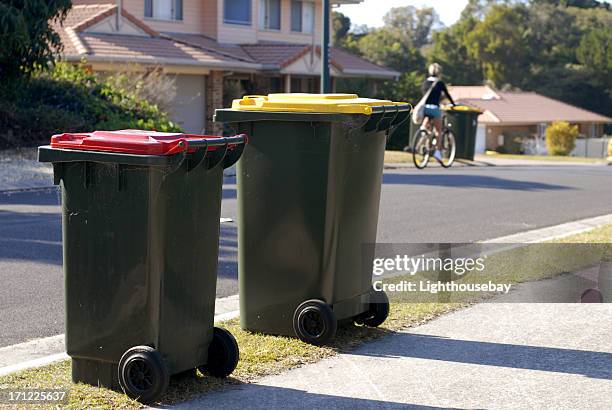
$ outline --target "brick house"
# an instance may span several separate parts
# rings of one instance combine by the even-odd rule
[[[520,142],[528,140],[534,142],[539,140],[543,148],[543,138],[546,127],[554,121],[564,121],[578,125],[582,139],[599,139],[604,134],[604,125],[612,123],[611,118],[540,95],[534,92],[502,92],[487,86],[453,86],[448,89],[454,101],[481,109],[483,113],[478,119],[477,142],[477,152],[482,152],[486,150],[496,150],[501,146],[505,147],[507,151],[522,150]],[[581,140],[577,146],[584,145],[585,140]]]
[[[232,92],[235,96],[276,92],[318,92],[320,64],[321,0],[75,0],[72,8],[62,26],[58,28],[64,46],[62,58],[70,62],[78,62],[84,59],[94,72],[108,72],[125,70],[128,65],[147,70],[162,68],[164,72],[174,77],[177,95],[172,104],[171,117],[189,132],[219,133],[219,129],[212,121],[214,109],[223,106],[224,92]],[[396,78],[399,73],[371,63],[338,48],[331,48],[330,53],[332,88],[340,78],[367,78],[376,81]],[[333,0],[333,4],[358,3],[363,0]]]

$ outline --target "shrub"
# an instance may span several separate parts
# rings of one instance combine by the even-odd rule
[[[127,74],[120,74],[104,78],[88,72],[81,66],[76,66],[65,63],[58,63],[51,72],[39,72],[30,80],[11,87],[0,88],[0,146],[31,145],[49,140],[50,135],[61,132],[81,132],[102,129],[111,130],[125,128],[152,129],[160,131],[180,131],[179,127],[168,119],[167,114],[156,105],[143,98],[133,81],[123,78]]]
[[[575,147],[575,142],[579,133],[578,126],[573,126],[564,121],[559,121],[551,124],[546,130],[546,143],[549,155],[560,155],[565,156],[570,154]]]
[[[612,157],[612,139],[611,137],[608,141],[608,157]]]

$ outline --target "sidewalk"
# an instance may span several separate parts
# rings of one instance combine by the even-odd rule
[[[51,164],[37,162],[37,148],[22,149],[0,150],[0,166],[3,170],[0,173],[0,191],[16,189],[23,189],[45,187],[49,187],[53,185],[53,168]]]
[[[430,409],[435,408],[538,408],[573,409],[577,408],[608,409],[612,407],[612,318],[612,304],[583,305],[571,304],[490,304],[481,304],[443,316],[427,324],[392,335],[337,356],[278,375],[264,378],[257,382],[206,395],[177,407],[186,409],[207,408],[225,409],[252,408],[383,408],[387,409],[404,408]]]

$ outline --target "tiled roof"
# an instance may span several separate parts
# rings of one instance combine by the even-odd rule
[[[78,36],[74,30],[73,27],[98,15],[101,15],[117,6],[111,4],[94,4],[90,5],[74,5],[70,10],[65,19],[61,25],[55,24],[54,29],[59,33],[63,48],[62,53],[65,55],[75,55],[82,54],[84,50],[80,46]]]
[[[259,44],[253,44],[243,45],[242,47],[247,54],[266,68],[271,69],[280,69],[290,64],[305,54],[310,49],[310,45],[296,44],[261,43]]]
[[[530,124],[545,123],[562,120],[572,122],[612,123],[611,118],[546,97],[533,92],[497,92],[499,99],[461,99],[459,102],[488,111],[491,115],[484,122],[515,124]]]
[[[143,35],[113,34],[92,33],[87,30],[118,12],[118,7],[113,2],[102,4],[77,4],[73,6],[62,25],[56,27],[64,46],[63,55],[71,61],[85,57],[91,60],[149,62],[157,64],[192,64],[206,66],[225,67],[229,69],[266,70],[281,72],[286,67],[313,51],[320,55],[320,48],[310,45],[286,43],[264,43],[240,45],[219,43],[215,40],[202,35],[178,33],[157,33],[142,21],[123,10],[120,15],[140,30]],[[338,48],[331,48],[330,53],[330,63],[338,71],[347,76],[359,76],[381,78],[395,78],[399,73],[379,66]]]
[[[87,50],[96,50],[92,54],[98,57],[106,57],[110,60],[115,59],[121,59],[134,58],[141,62],[148,60],[157,63],[161,63],[164,59],[183,60],[186,62],[190,61],[206,63],[207,62],[216,62],[221,63],[225,60],[213,53],[208,53],[198,48],[187,46],[181,43],[175,42],[162,38],[147,38],[145,42],[141,37],[130,35],[104,34],[82,33],[80,37],[83,44]]]
[[[286,67],[307,54],[313,51],[313,47],[309,45],[285,43],[262,43],[260,44],[243,45],[242,48],[255,60],[264,65],[265,68],[279,70]],[[378,75],[382,77],[394,77],[400,74],[396,72],[379,66],[339,48],[333,47],[330,50],[330,63],[339,71],[349,75]],[[317,55],[321,54],[318,46],[314,48]]]
[[[240,45],[219,43],[215,40],[206,36],[196,34],[176,33],[164,33],[164,35],[172,38],[178,41],[202,48],[217,52],[217,53],[224,54],[230,57],[252,63],[257,63]]]
[[[185,42],[161,35],[123,9],[120,15],[143,32],[143,36],[131,35],[94,33],[88,32],[87,28],[91,27],[116,13],[118,9],[115,4],[92,4],[84,5],[80,4],[73,6],[62,25],[56,28],[60,35],[63,45],[63,55],[69,59],[74,59],[83,57],[113,61],[151,62],[157,64],[167,63],[172,59],[174,63],[234,67],[240,66],[251,69],[258,67],[250,62],[216,50],[189,44]]]
[[[331,62],[342,71],[349,73],[351,72],[355,72],[355,74],[365,73],[369,72],[373,74],[376,73],[389,75],[393,77],[400,74],[387,68],[379,66],[364,59],[339,48],[332,47],[330,53]]]

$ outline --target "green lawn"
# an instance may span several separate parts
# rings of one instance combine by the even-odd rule
[[[385,151],[385,158],[384,162],[389,164],[398,163],[412,163],[413,161],[412,154],[410,153],[399,151]]]

